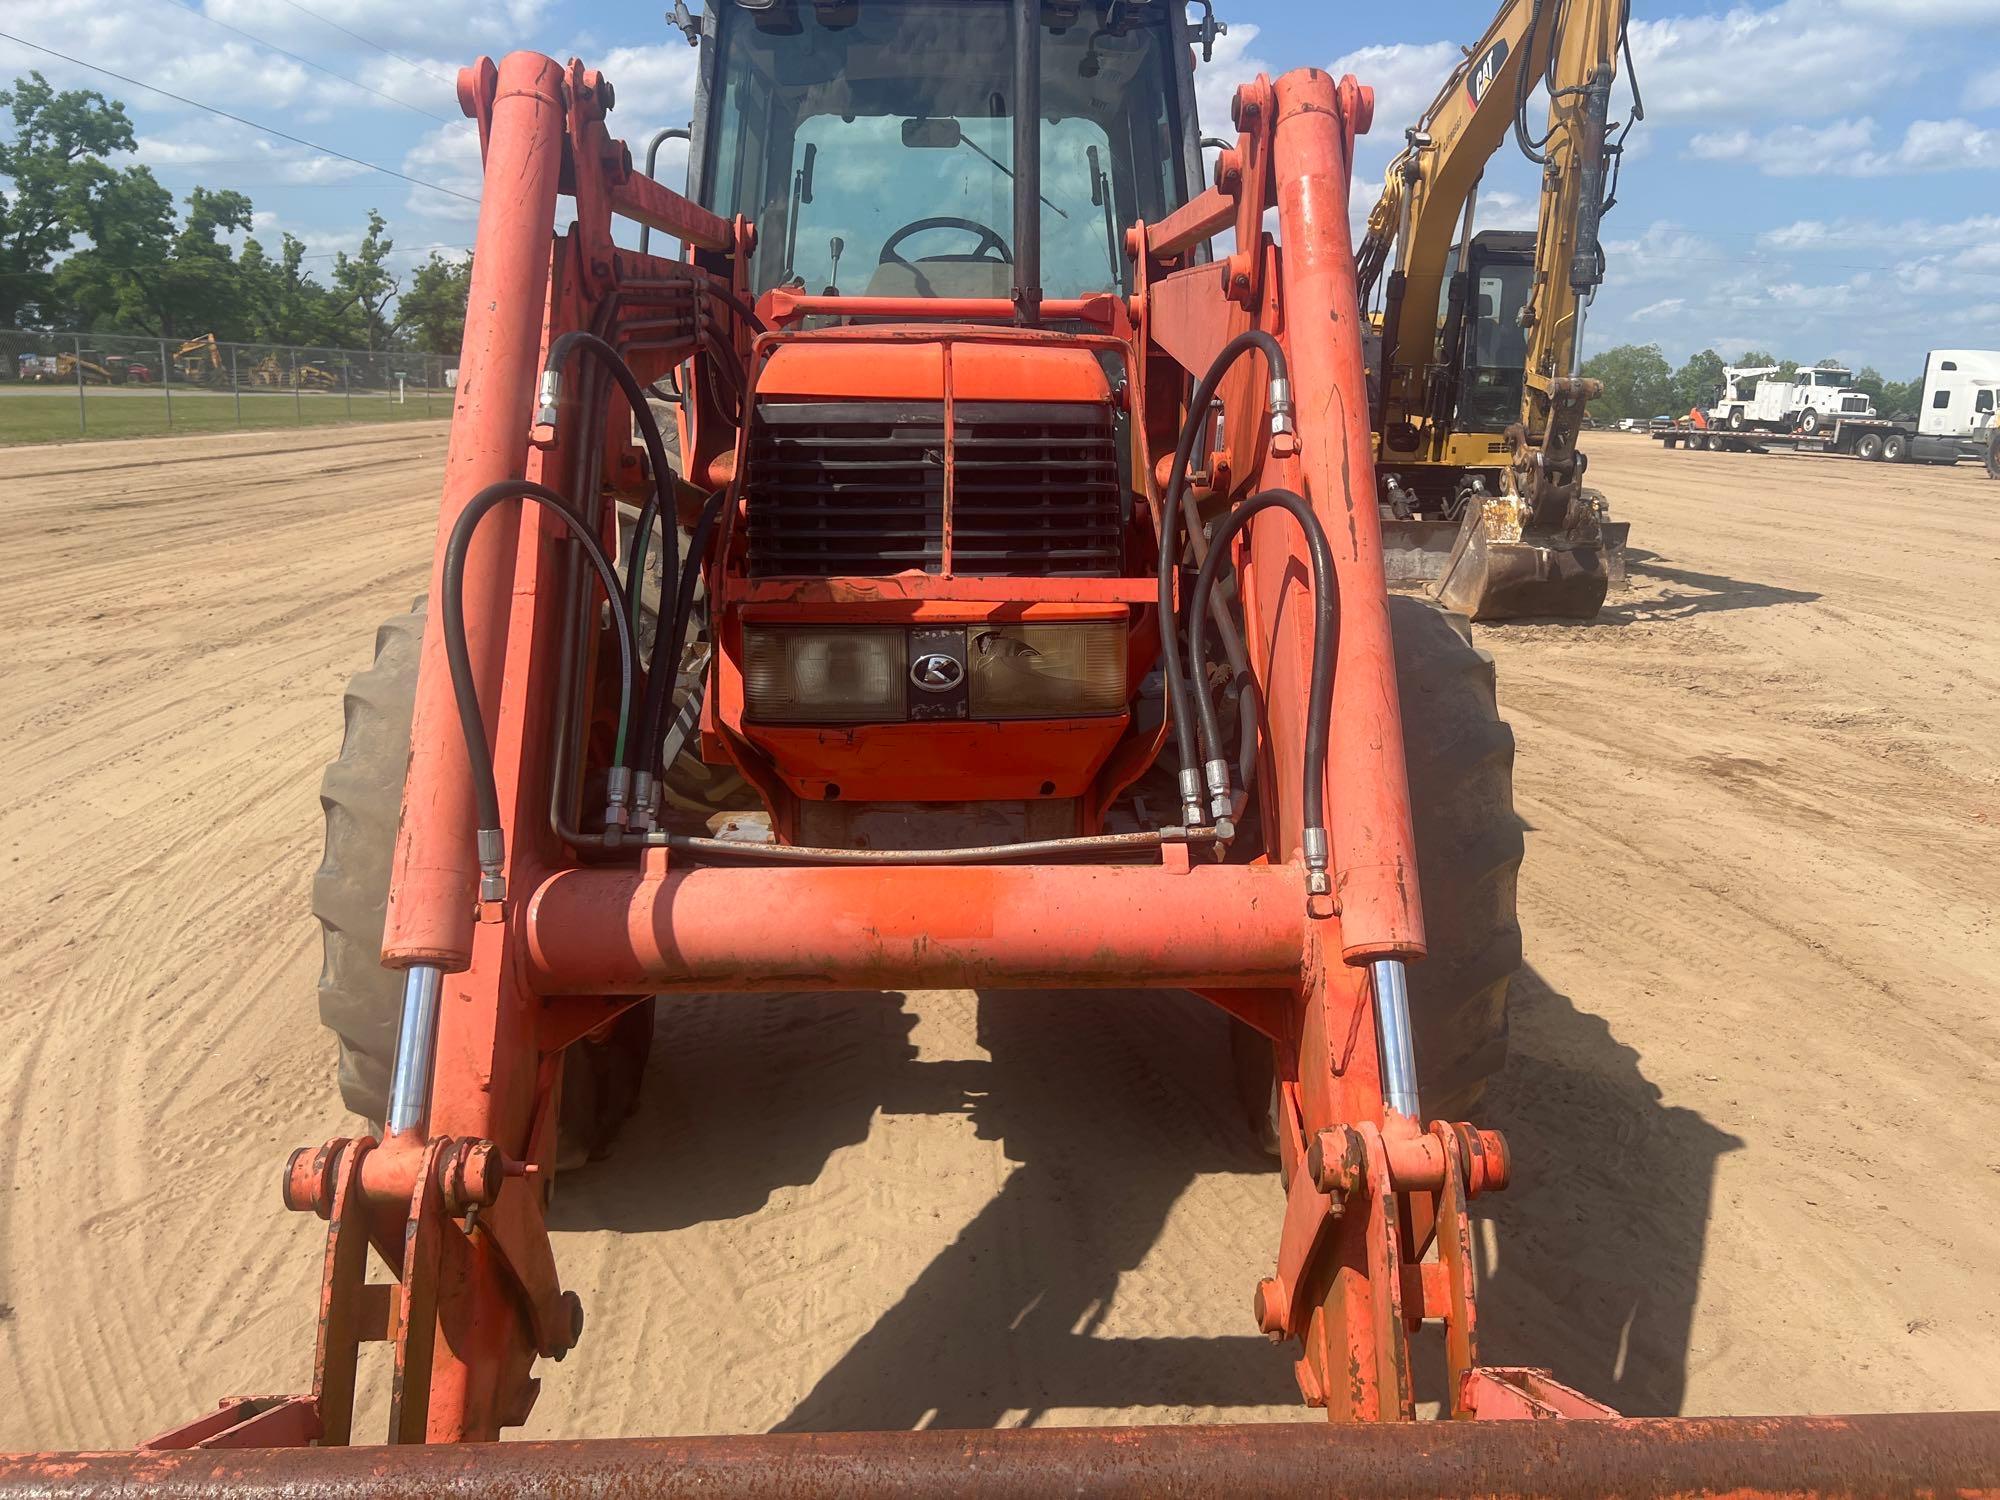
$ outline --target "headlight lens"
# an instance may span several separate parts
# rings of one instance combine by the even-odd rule
[[[746,714],[754,721],[806,723],[901,721],[905,716],[906,637],[904,630],[805,630],[746,627],[744,634]]]
[[[1117,713],[1126,707],[1126,629],[1123,621],[1102,621],[970,627],[967,658],[970,714],[977,719],[1076,717]]]

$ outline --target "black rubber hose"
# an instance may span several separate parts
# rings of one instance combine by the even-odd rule
[[[708,280],[701,284],[704,291],[724,302],[758,334],[768,332],[767,327],[751,306],[747,304],[729,288]]]
[[[447,660],[471,774],[480,830],[498,833],[501,826],[498,792],[466,639],[463,603],[463,578],[468,548],[480,521],[498,505],[514,499],[530,499],[555,512],[580,542],[598,574],[612,603],[621,660],[621,720],[628,719],[633,687],[635,653],[629,624],[616,608],[619,592],[617,574],[598,537],[557,491],[525,479],[507,479],[485,487],[469,501],[457,519],[447,541],[442,567],[441,612]]]
[[[1310,677],[1305,742],[1305,782],[1302,805],[1304,826],[1324,828],[1324,785],[1334,672],[1334,633],[1338,609],[1337,581],[1324,529],[1308,503],[1293,491],[1272,488],[1261,492],[1235,507],[1212,539],[1210,551],[1199,572],[1190,603],[1189,648],[1191,663],[1199,662],[1205,644],[1204,607],[1233,536],[1255,515],[1269,508],[1283,508],[1297,520],[1305,536],[1312,569],[1314,600],[1313,657]],[[1212,698],[1205,688],[1197,695],[1203,733],[1211,747],[1221,745],[1219,727]]]
[[[1172,588],[1173,573],[1178,553],[1179,526],[1187,467],[1216,390],[1233,362],[1253,347],[1263,352],[1272,378],[1289,381],[1288,365],[1278,340],[1262,329],[1252,329],[1236,336],[1222,349],[1196,387],[1182,429],[1162,506],[1159,543],[1158,592],[1164,683],[1183,772],[1198,769],[1194,715],[1189,700],[1188,684],[1182,676]]]
[[[673,472],[669,466],[663,436],[646,397],[646,389],[611,343],[587,330],[572,330],[557,337],[549,350],[544,370],[560,373],[572,350],[582,349],[596,357],[620,386],[639,428],[653,472],[652,490],[641,509],[634,533],[632,563],[623,593],[615,596],[629,621],[636,619],[643,586],[643,557],[673,485]],[[667,534],[670,539],[676,534],[670,529]]]
[[[645,698],[638,726],[638,746],[631,758],[636,770],[650,774],[665,771],[660,759],[664,720],[672,683],[676,680],[685,649],[687,628],[692,615],[694,593],[707,547],[729,489],[723,487],[708,495],[693,530],[677,583],[670,628],[663,631],[656,626],[653,652],[648,664]]]

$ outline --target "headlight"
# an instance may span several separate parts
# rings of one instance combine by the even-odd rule
[[[747,627],[744,632],[746,716],[753,721],[809,723],[901,721],[905,716],[906,633],[900,629],[866,629],[802,630]]]
[[[967,667],[970,716],[981,719],[1080,717],[1116,713],[1126,706],[1126,628],[1122,621],[973,626],[968,630]]]

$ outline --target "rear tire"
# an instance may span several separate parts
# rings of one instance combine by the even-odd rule
[[[1907,457],[1908,441],[1906,434],[1899,432],[1893,432],[1884,436],[1881,457],[1886,462],[1901,462]]]
[[[1512,797],[1513,735],[1497,709],[1493,658],[1472,644],[1469,621],[1416,595],[1390,594],[1388,601],[1395,652],[1417,860],[1429,954],[1408,969],[1409,1000],[1423,1118],[1461,1121],[1474,1116],[1488,1080],[1506,1060],[1508,988],[1522,958],[1515,889],[1524,844]],[[1267,1149],[1275,1149],[1269,1046],[1247,1026],[1237,1026],[1233,1037],[1231,1069],[1247,1119]]]
[[[340,754],[324,773],[321,792],[325,821],[324,856],[313,883],[312,909],[323,931],[323,965],[318,987],[321,1020],[338,1038],[338,1079],[346,1107],[378,1125],[383,1122],[400,1016],[402,977],[380,963],[388,885],[410,746],[410,732],[425,616],[422,600],[409,612],[386,621],[377,633],[374,663],[351,680],[344,700],[345,728]],[[578,1042],[566,1051],[560,1134],[569,1151],[600,1156],[634,1105],[651,1040],[654,1002],[649,1000],[622,1013],[604,1040]]]
[[[1882,435],[1875,432],[1865,432],[1856,439],[1853,448],[1854,457],[1869,461],[1878,461],[1882,458],[1883,442]]]

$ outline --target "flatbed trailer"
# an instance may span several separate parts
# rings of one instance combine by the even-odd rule
[[[1910,462],[1950,465],[1965,460],[1987,463],[1990,473],[1995,468],[1995,438],[1934,437],[1918,433],[1913,420],[1875,417],[1840,417],[1814,434],[1700,428],[1684,423],[1653,424],[1648,435],[1669,449],[1685,448],[1691,451],[1718,451],[1766,454],[1780,451],[1842,455],[1871,461]]]

